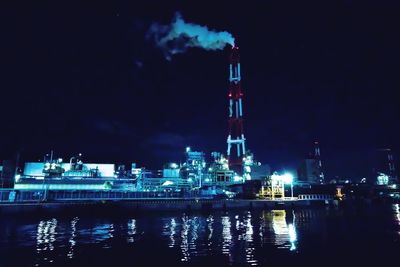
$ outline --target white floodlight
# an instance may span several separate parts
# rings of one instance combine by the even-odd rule
[[[294,179],[293,175],[289,173],[286,173],[281,176],[282,180],[285,184],[291,184],[293,183],[293,179]]]
[[[161,185],[164,186],[169,186],[175,184],[171,181],[168,180],[166,181]]]

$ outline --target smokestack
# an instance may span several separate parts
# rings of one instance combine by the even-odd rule
[[[243,158],[246,152],[245,145],[245,138],[243,130],[243,110],[242,106],[243,100],[242,101],[243,95],[241,85],[240,62],[239,47],[235,46],[231,50],[229,70],[229,91],[228,96],[229,110],[228,114],[229,130],[227,141],[227,154],[230,168],[240,174],[243,174]],[[230,150],[234,150],[235,154]]]

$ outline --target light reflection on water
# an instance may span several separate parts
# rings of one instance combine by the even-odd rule
[[[183,216],[182,218],[182,222],[181,241],[181,245],[180,245],[182,252],[183,256],[181,259],[181,261],[188,261],[190,258],[188,241],[189,227],[190,227],[189,220],[188,216]]]
[[[208,249],[210,249],[213,243],[212,241],[213,235],[213,231],[214,233],[213,227],[214,219],[212,215],[209,215],[207,219],[206,218],[207,224],[207,228],[209,233],[207,239],[207,245]]]
[[[189,245],[190,250],[193,251],[194,254],[196,254],[197,250],[197,244],[196,242],[198,238],[199,224],[199,218],[197,217],[195,217],[191,219],[191,237]]]
[[[274,244],[279,248],[288,248],[292,251],[296,250],[296,245],[297,237],[295,221],[295,215],[292,211],[292,222],[288,224],[287,221],[286,210],[272,210],[271,215],[266,216],[273,216],[271,221],[274,234]]]
[[[128,231],[127,235],[128,233],[127,239],[128,243],[133,243],[135,240],[135,236],[137,232],[136,229],[136,221],[135,219],[131,219],[128,223]]]
[[[231,224],[230,217],[228,216],[223,216],[221,217],[222,231],[222,254],[225,254],[229,256],[229,260],[231,263],[232,259],[232,256],[230,252],[230,247],[232,243]]]
[[[108,240],[113,238],[114,236],[114,224],[110,223],[103,223],[95,226],[93,228],[91,232],[92,234],[92,239],[93,239],[97,242],[107,241]],[[108,247],[108,245],[105,246]]]
[[[182,254],[181,261],[186,262],[197,256],[205,256],[210,253],[217,254],[220,247],[220,253],[227,256],[230,263],[235,263],[234,253],[242,256],[244,262],[250,265],[259,265],[255,255],[256,247],[254,238],[255,232],[252,214],[249,210],[241,215],[237,215],[226,213],[220,216],[210,215],[206,217],[190,216],[185,214],[181,217],[162,218],[163,225],[161,235],[167,237],[167,244],[169,248],[179,247]],[[273,239],[276,247],[295,250],[297,238],[294,216],[291,223],[286,223],[286,210],[274,210],[269,212],[263,212],[259,223],[258,234],[261,238],[262,244]],[[83,225],[84,229],[79,229],[79,218],[75,217],[70,222],[70,232],[68,240],[68,249],[65,256],[71,259],[76,256],[75,249],[78,243],[87,244],[91,242],[98,244],[102,244],[101,248],[112,248],[112,240],[115,236],[116,227],[114,223],[104,222],[97,223],[90,228]],[[40,221],[37,228],[37,253],[41,255],[42,260],[50,262],[54,260],[51,253],[44,254],[44,251],[51,251],[55,249],[57,218],[46,221]],[[138,234],[137,219],[129,219],[126,225],[125,239],[127,243],[134,243]],[[273,225],[269,229],[266,224]],[[262,240],[267,235],[268,239]]]
[[[44,220],[40,221],[37,228],[36,241],[36,251],[38,258],[36,259],[50,262],[54,262],[54,253],[51,252],[55,249],[56,233],[57,235],[56,229],[58,221],[54,218],[53,219],[44,221]],[[35,264],[38,265],[39,263]]]
[[[75,217],[67,220],[53,218],[48,220],[42,220],[37,223],[34,232],[32,227],[24,225],[19,226],[22,231],[30,231],[35,243],[35,265],[39,266],[59,262],[61,257],[67,261],[86,256],[81,248],[90,248],[96,251],[115,249],[117,245],[133,250],[142,244],[146,245],[141,237],[154,236],[161,247],[162,253],[170,254],[174,251],[179,254],[177,261],[188,262],[195,261],[202,258],[218,256],[224,259],[229,264],[241,264],[252,266],[264,264],[270,251],[275,249],[294,256],[302,247],[305,231],[321,231],[315,229],[317,220],[324,217],[324,212],[312,210],[271,210],[273,211],[220,212],[204,215],[185,214],[169,216],[151,217],[140,217],[114,220],[106,219],[100,220]],[[400,235],[400,205],[395,203],[392,207],[392,221],[397,226],[393,234]],[[26,243],[26,233],[21,233],[21,242]]]
[[[253,230],[253,226],[251,222],[251,214],[252,213],[248,212],[245,217],[243,225],[244,225],[245,229],[244,235],[242,237],[245,242],[245,250],[246,262],[251,265],[257,265],[258,263],[259,262],[255,259],[254,250],[255,252],[255,247],[253,243],[253,236],[254,232]]]
[[[400,204],[394,204],[393,207],[395,220],[400,228]],[[398,234],[400,235],[400,230],[399,228]]]
[[[175,241],[176,237],[175,236],[177,233],[176,229],[177,227],[177,223],[175,218],[169,218],[171,219],[166,219],[165,218],[163,235],[168,236],[169,236],[169,238],[168,247],[172,248],[174,247],[176,242]]]
[[[80,218],[76,217],[71,221],[71,236],[69,240],[70,247],[68,252],[67,255],[68,258],[73,258],[74,256],[74,248],[76,244],[76,225],[79,219]]]
[[[167,237],[169,248],[179,247],[181,251],[182,255],[181,261],[189,261],[194,257],[207,255],[207,253],[218,254],[218,249],[222,255],[225,255],[230,263],[234,263],[236,259],[233,254],[241,255],[243,261],[249,265],[258,265],[258,261],[255,254],[258,246],[262,246],[264,242],[272,243],[278,248],[288,249],[290,251],[296,250],[297,235],[296,230],[295,217],[293,212],[291,221],[287,224],[286,211],[282,210],[276,210],[268,212],[263,212],[260,221],[256,221],[260,226],[255,230],[252,213],[249,211],[241,215],[237,215],[226,213],[220,216],[210,215],[207,217],[200,217],[184,215],[180,218],[171,218],[167,220],[163,220],[163,228],[162,235]],[[261,236],[261,244],[254,239],[254,235]],[[263,236],[269,237],[264,241]],[[181,220],[181,224],[176,222]],[[266,224],[270,226],[266,228]]]

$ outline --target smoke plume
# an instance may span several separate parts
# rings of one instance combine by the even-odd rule
[[[190,47],[195,47],[202,48],[206,50],[221,50],[228,44],[234,47],[234,38],[230,33],[225,31],[219,32],[213,30],[209,30],[206,26],[203,26],[185,22],[180,14],[176,13],[173,22],[169,25],[161,25],[157,23],[152,24],[147,33],[147,38],[153,40],[157,46],[163,50],[165,56],[169,61],[174,54],[183,53]]]

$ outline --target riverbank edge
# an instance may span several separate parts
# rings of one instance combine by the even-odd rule
[[[80,202],[76,201],[72,202],[47,202],[25,203],[4,203],[0,204],[0,215],[17,215],[33,213],[68,213],[76,211],[104,212],[128,212],[151,211],[183,211],[220,210],[243,209],[281,209],[290,208],[335,205],[335,201],[286,200],[281,201],[265,200],[253,200],[249,199],[235,200],[228,199],[216,200],[187,199],[173,200],[137,200],[115,201],[90,201]]]

